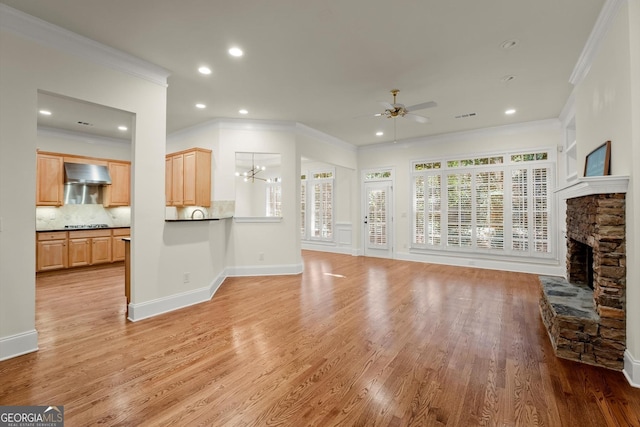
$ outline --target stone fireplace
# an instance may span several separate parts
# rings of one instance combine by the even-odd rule
[[[600,192],[567,196],[566,226],[567,251],[566,262],[566,278],[540,276],[541,288],[540,308],[543,321],[547,329],[557,356],[613,369],[621,370],[624,365],[624,353],[626,346],[626,303],[625,194],[626,188],[624,192]]]

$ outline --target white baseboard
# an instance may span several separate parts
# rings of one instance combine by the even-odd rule
[[[287,265],[274,265],[262,266],[258,265],[250,266],[226,267],[226,277],[251,276],[287,275],[293,275],[300,274],[304,271],[303,263]]]
[[[640,360],[635,359],[627,349],[624,353],[624,366],[623,373],[631,386],[636,388],[640,388]]]
[[[38,349],[38,334],[36,330],[32,330],[30,331],[10,336],[0,338],[0,361],[8,359],[39,350]]]
[[[306,242],[301,243],[301,249],[308,250],[324,252],[342,254],[356,256],[357,252],[354,248],[350,247],[322,244],[317,244]]]
[[[221,273],[212,282],[209,286],[170,296],[137,304],[130,303],[128,307],[128,319],[134,322],[200,303],[205,302],[210,300],[223,282],[226,276]]]
[[[401,260],[428,263],[477,268],[527,273],[543,275],[562,276],[565,274],[565,266],[552,263],[547,264],[543,262],[538,263],[532,262],[526,262],[531,260],[529,259],[520,261],[516,260],[484,259],[465,256],[454,256],[451,254],[444,255],[428,254],[421,254],[405,252],[396,252],[396,259]]]

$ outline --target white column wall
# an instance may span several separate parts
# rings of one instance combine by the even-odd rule
[[[35,310],[35,194],[37,131],[37,90],[43,90],[132,112],[136,117],[132,158],[132,305],[134,309],[146,306],[150,315],[159,312],[155,302],[204,288],[209,289],[224,267],[224,248],[219,246],[226,233],[222,225],[211,225],[211,238],[204,241],[194,229],[180,229],[164,222],[164,172],[166,105],[166,87],[33,42],[3,30],[0,36],[0,55],[2,62],[0,81],[0,215],[2,219],[0,235],[0,359],[36,349]],[[183,283],[182,274],[191,271],[191,283]]]

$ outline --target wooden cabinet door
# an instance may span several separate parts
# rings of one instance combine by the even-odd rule
[[[121,239],[125,237],[130,237],[130,228],[119,228],[112,230],[112,262],[123,261],[125,260],[125,242]]]
[[[63,158],[59,156],[39,154],[37,156],[37,184],[36,189],[37,193],[36,202],[36,206],[61,206],[64,195],[64,183]]]
[[[111,250],[112,237],[110,236],[108,237],[96,237],[92,238],[91,253],[91,264],[110,263],[112,258]]]
[[[108,167],[112,182],[111,185],[105,186],[105,206],[130,206],[130,175],[131,167],[130,163],[109,162]]]
[[[172,193],[173,179],[173,171],[172,164],[173,166],[173,161],[172,157],[167,157],[165,161],[165,194],[166,198],[165,202],[166,206],[173,206],[173,197]]]
[[[196,205],[196,189],[197,185],[196,180],[197,167],[196,162],[196,152],[183,153],[183,206],[191,206]]]
[[[171,154],[166,157],[165,185],[166,199],[166,206],[210,206],[211,200],[211,150],[197,148]]]
[[[172,206],[184,206],[184,159],[182,155],[172,156]]]
[[[67,268],[67,251],[66,240],[52,240],[48,241],[37,241],[37,271],[43,271]]]
[[[72,267],[89,265],[91,261],[91,238],[75,238],[69,239],[68,256],[68,263],[69,267]]]

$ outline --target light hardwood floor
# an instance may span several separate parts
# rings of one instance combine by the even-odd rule
[[[227,279],[211,301],[136,323],[126,322],[122,266],[43,274],[37,277],[37,323],[40,351],[0,363],[0,405],[65,405],[66,426],[108,425],[189,426],[337,426],[640,426],[640,390],[629,386],[622,373],[559,359],[554,355],[539,314],[537,277],[533,275],[348,256],[304,251],[305,272],[301,275]]]

